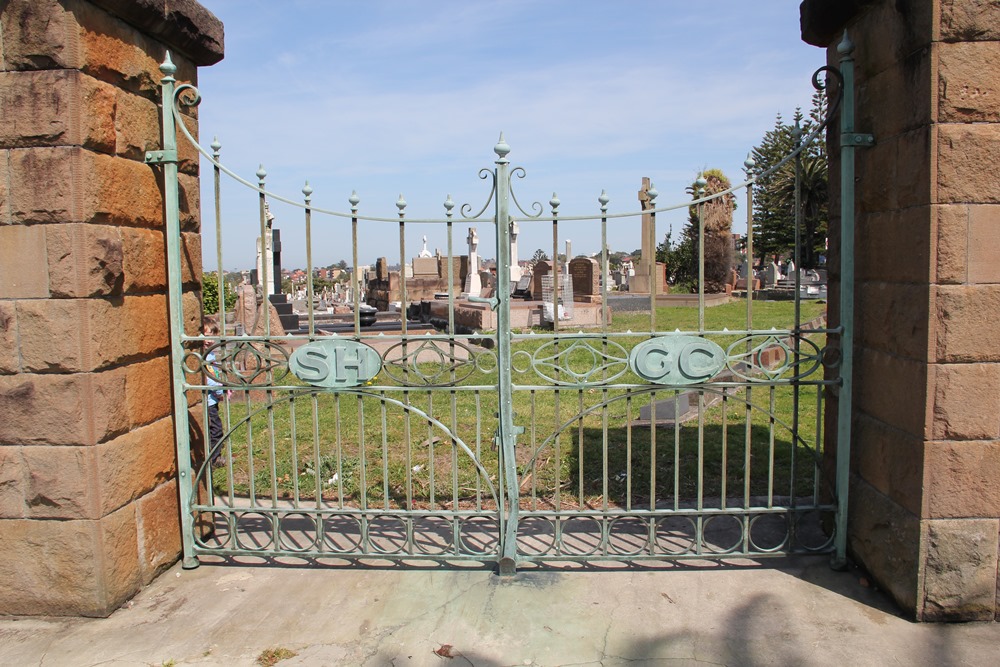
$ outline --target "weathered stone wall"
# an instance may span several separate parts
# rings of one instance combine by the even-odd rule
[[[853,554],[907,611],[919,620],[980,620],[998,618],[998,544],[1000,540],[1000,338],[994,334],[1000,310],[1000,142],[1000,6],[986,0],[893,1],[885,0],[808,0],[802,4],[803,37],[812,44],[827,46],[830,65],[840,64],[836,46],[846,25],[856,48],[858,131],[874,133],[876,146],[858,150],[857,185],[855,401],[849,546]],[[830,133],[832,197],[839,179],[839,138],[836,129]],[[831,202],[831,244],[837,240],[839,202]],[[831,304],[835,304],[840,275],[832,274]],[[833,325],[840,321],[835,308],[830,308]],[[828,415],[836,420],[835,400]]]
[[[106,615],[179,557],[180,539],[172,421],[161,176],[143,161],[145,150],[160,147],[159,68],[168,47],[178,68],[177,80],[196,82],[196,68],[222,58],[222,24],[193,0],[11,0],[0,4],[0,367],[0,595],[0,614]],[[201,271],[197,158],[191,149],[183,150],[181,198],[187,313],[199,313],[196,291]],[[200,324],[192,319],[185,324],[194,332]],[[186,119],[196,130],[196,116]]]

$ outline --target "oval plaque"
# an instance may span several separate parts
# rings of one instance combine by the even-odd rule
[[[717,344],[701,337],[680,335],[654,338],[643,342],[632,349],[629,358],[629,366],[639,377],[651,383],[669,385],[685,385],[698,383],[710,379],[726,366],[727,356],[724,350]]]
[[[314,386],[330,388],[347,388],[361,385],[375,378],[381,369],[381,358],[377,351],[371,347],[357,341],[337,339],[327,339],[309,342],[295,350],[289,359],[289,368],[296,377]]]

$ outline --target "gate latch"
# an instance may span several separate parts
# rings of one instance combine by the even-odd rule
[[[841,138],[841,145],[851,147],[872,147],[875,143],[874,134],[868,134],[851,132],[849,133],[842,133]]]
[[[469,296],[467,299],[468,301],[476,303],[484,303],[489,305],[491,310],[494,311],[497,309],[499,301],[496,297],[489,297],[489,298]]]
[[[150,164],[155,164],[174,163],[178,162],[177,154],[177,150],[154,150],[145,152],[145,163]]]

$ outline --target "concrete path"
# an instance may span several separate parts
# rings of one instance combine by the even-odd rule
[[[255,665],[265,650],[285,649],[296,654],[277,665],[431,665],[441,667],[520,665],[839,665],[1000,665],[1000,624],[921,625],[905,621],[886,597],[869,587],[858,572],[832,573],[824,558],[796,558],[733,566],[681,564],[666,570],[530,571],[505,580],[485,571],[331,568],[206,565],[190,572],[175,566],[108,619],[0,619],[0,666]]]

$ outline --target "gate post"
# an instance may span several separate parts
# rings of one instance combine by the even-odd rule
[[[836,50],[841,55],[840,68],[843,89],[840,116],[841,133],[840,280],[840,350],[841,354],[836,461],[836,486],[837,512],[835,535],[835,552],[831,564],[834,569],[846,569],[848,501],[850,473],[851,428],[852,424],[854,300],[854,252],[855,196],[854,153],[857,142],[853,141],[855,108],[853,59],[852,54],[854,47],[846,32]]]
[[[184,386],[183,348],[181,338],[184,332],[182,293],[183,288],[180,245],[179,194],[177,175],[177,135],[173,112],[176,79],[172,75],[177,71],[168,51],[159,69],[164,75],[161,80],[162,98],[162,124],[163,140],[162,151],[151,151],[146,154],[146,162],[163,164],[165,227],[167,254],[167,275],[171,370],[175,445],[177,453],[177,467],[182,543],[182,564],[185,569],[195,568],[199,564],[193,553],[193,519],[191,515],[191,503],[192,479],[188,406]]]
[[[511,151],[502,134],[494,149],[499,158],[495,161],[497,270],[496,288],[497,312],[497,331],[499,402],[499,414],[498,441],[505,494],[509,509],[506,515],[501,548],[500,575],[514,575],[516,568],[516,539],[519,508],[519,487],[517,478],[516,437],[519,431],[513,424],[513,406],[511,373],[510,278],[510,228],[511,222],[509,209],[510,187],[509,163],[505,156]]]

